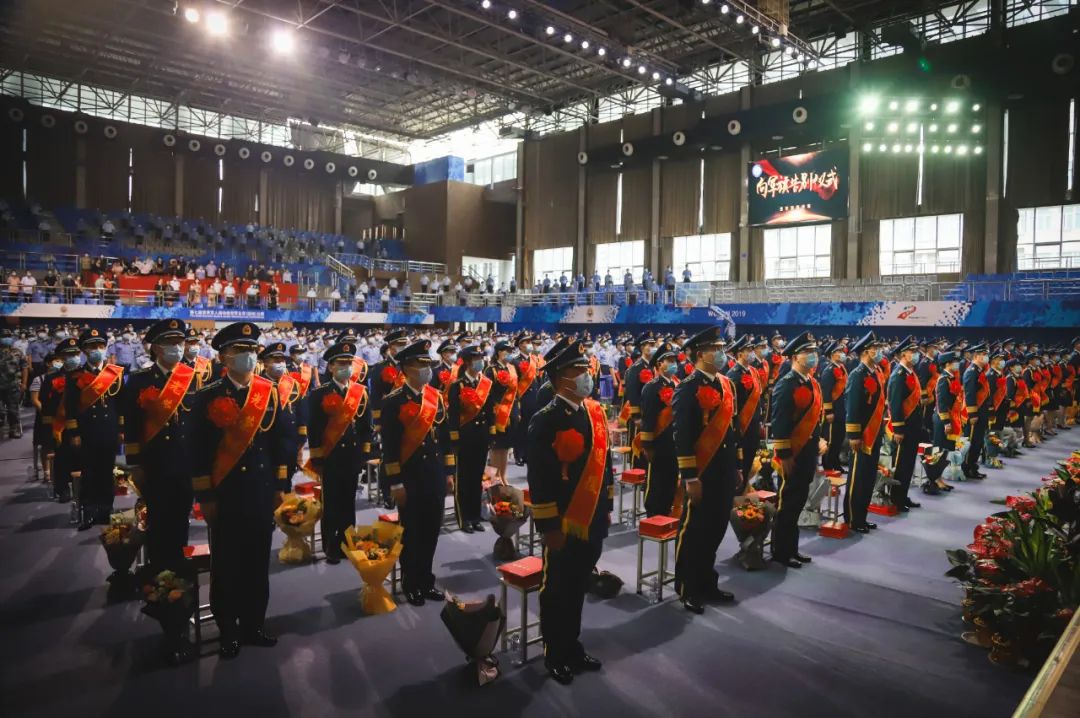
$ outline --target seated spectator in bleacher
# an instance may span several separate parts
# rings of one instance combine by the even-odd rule
[[[142,257],[135,261],[135,265],[140,275],[146,275],[150,274],[154,267],[153,261],[148,257]]]
[[[221,267],[221,271],[224,276],[226,282],[233,282],[236,277],[235,274],[234,268],[230,265],[223,263]]]
[[[200,265],[194,269],[194,278],[200,282],[206,279],[206,272],[205,268],[201,265]]]
[[[229,308],[234,307],[236,302],[236,288],[232,282],[225,282],[223,293],[224,299],[224,305]]]
[[[206,277],[211,279],[216,278],[218,273],[218,269],[213,260],[211,259],[206,266],[205,270],[206,274]]]

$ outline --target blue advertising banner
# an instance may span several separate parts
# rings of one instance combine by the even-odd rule
[[[806,223],[817,223],[846,218],[848,214],[848,194],[849,156],[846,147],[754,161],[748,167],[749,224],[773,226]]]

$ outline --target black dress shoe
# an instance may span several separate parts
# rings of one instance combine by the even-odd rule
[[[705,597],[707,600],[725,603],[732,602],[736,599],[733,593],[714,587],[706,593]]]
[[[471,534],[475,532],[473,528],[470,524],[465,524],[461,527],[461,531],[467,534]]]
[[[906,498],[903,507],[906,508],[921,508],[921,504],[913,501],[909,498]]]
[[[77,531],[84,531],[88,530],[94,526],[94,521],[88,517],[84,517],[80,522],[77,527]]]
[[[903,513],[908,513],[910,510],[908,506],[906,505],[901,505],[896,507],[898,512]]]
[[[704,606],[696,597],[683,597],[682,602],[685,609],[690,612],[699,615],[704,614]]]
[[[226,660],[230,660],[235,658],[239,655],[240,649],[240,641],[235,639],[222,639],[219,647],[218,654],[221,659]]]
[[[812,563],[812,557],[796,552],[793,557],[801,563]]]
[[[939,495],[943,492],[934,484],[931,482],[923,485],[922,488],[923,493],[930,495]]]
[[[419,607],[425,605],[425,598],[421,592],[417,591],[405,594],[407,602],[411,605]]]
[[[520,467],[525,466],[526,462],[522,459],[515,459],[515,464]]]
[[[863,524],[870,529],[877,529],[878,525],[877,524],[872,522],[867,521]]]
[[[787,558],[780,558],[774,556],[771,560],[784,566],[790,568],[801,568],[803,564],[800,561],[793,557]]]
[[[166,641],[165,656],[166,661],[170,666],[175,667],[187,662],[195,656],[195,649],[193,644],[185,637],[175,641]]]
[[[474,531],[479,532],[485,532],[486,529],[481,522],[477,521],[476,522],[472,522],[471,527]]]
[[[445,593],[437,588],[433,587],[420,592],[425,599],[436,602],[445,602]]]
[[[261,647],[272,647],[276,646],[278,639],[261,628],[250,633],[244,635],[241,640],[243,645],[247,645]]]
[[[858,526],[853,526],[852,529],[857,532],[863,534],[867,534],[870,532],[870,528],[865,525],[860,525]]]
[[[341,561],[341,557],[333,555],[328,555],[326,558],[326,562],[331,565],[338,565]]]
[[[592,671],[598,671],[602,669],[602,662],[598,659],[586,653],[576,660],[570,663],[570,667],[575,674]]]
[[[549,675],[557,682],[563,685],[568,685],[572,683],[574,676],[573,671],[569,665],[552,661],[545,660],[544,665]]]

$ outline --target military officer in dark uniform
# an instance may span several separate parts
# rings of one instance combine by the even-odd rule
[[[887,400],[893,437],[893,477],[899,483],[891,487],[890,497],[893,504],[903,513],[921,505],[910,499],[908,495],[917,455],[918,444],[923,441],[922,388],[914,368],[917,357],[917,347],[913,338],[909,336],[897,343],[893,353],[896,363],[887,383]]]
[[[449,438],[457,459],[457,479],[455,483],[455,510],[459,528],[466,533],[486,530],[481,522],[481,491],[489,448],[494,431],[492,381],[484,375],[485,358],[479,347],[474,345],[460,350],[462,364],[456,381],[451,384],[447,395]]]
[[[301,400],[306,399],[312,389],[320,385],[318,371],[304,360],[305,346],[300,342],[289,347],[289,356],[286,363],[288,372],[297,382]]]
[[[384,397],[402,385],[402,372],[395,355],[409,343],[406,330],[400,328],[389,331],[385,336],[385,351],[383,360],[372,366],[369,375],[370,406],[373,428],[377,436],[381,436],[381,412]],[[390,495],[390,481],[386,474],[386,464],[385,460],[380,463],[378,480],[380,493],[383,498],[384,507],[388,508],[392,506]]]
[[[822,460],[822,469],[838,471],[846,471],[839,459],[845,434],[845,411],[844,392],[847,386],[848,372],[844,362],[845,348],[838,342],[833,342],[826,346],[822,354],[825,360],[816,374],[822,391],[824,422],[822,429],[823,436],[829,444],[828,449]]]
[[[87,530],[94,524],[108,524],[114,499],[113,470],[123,424],[120,412],[118,395],[122,385],[123,369],[118,366],[105,363],[107,338],[98,329],[88,329],[79,336],[79,346],[86,358],[83,367],[69,375],[65,391],[66,420],[64,438],[74,450],[71,471],[81,471],[79,500],[82,508],[82,519],[79,525],[80,530]]]
[[[648,463],[644,503],[646,514],[650,516],[671,514],[679,476],[674,435],[674,426],[672,405],[675,390],[679,383],[678,375],[680,368],[677,348],[668,342],[658,346],[653,359],[654,378],[643,387],[641,394],[641,419],[637,436]]]
[[[324,511],[322,521],[323,546],[329,564],[338,564],[343,557],[341,546],[344,540],[345,530],[356,523],[355,498],[360,474],[371,451],[372,431],[367,390],[361,382],[353,382],[353,362],[357,346],[352,340],[331,345],[324,351],[323,358],[327,363],[330,380],[311,391],[307,404],[307,411],[310,417],[309,430],[311,463],[322,479]]]
[[[613,485],[612,462],[604,412],[598,403],[588,399],[594,389],[588,359],[580,342],[572,341],[543,367],[555,390],[555,398],[533,416],[529,428],[530,455],[527,476],[536,528],[543,534],[544,577],[539,593],[541,630],[544,642],[545,669],[560,684],[570,684],[577,673],[601,669],[601,662],[587,653],[580,642],[581,614],[590,574],[599,557],[608,529]]]
[[[420,340],[408,345],[397,354],[396,359],[405,375],[404,385],[384,397],[382,426],[383,458],[390,487],[404,530],[401,563],[403,590],[410,604],[421,607],[426,600],[443,601],[443,593],[436,588],[432,567],[442,521],[446,495],[453,484],[456,468],[454,455],[442,449],[451,445],[445,407],[441,394],[429,386],[431,374],[430,340]]]
[[[459,349],[453,338],[448,338],[439,345],[437,352],[440,361],[433,369],[431,384],[434,388],[445,395],[458,372],[456,365]]]
[[[537,397],[542,377],[539,358],[537,351],[540,338],[527,332],[523,332],[514,340],[518,353],[511,360],[515,367],[518,381],[518,407],[519,415],[513,434],[515,462],[518,466],[523,466],[527,463],[528,449],[528,423],[539,407]]]
[[[1000,433],[1006,425],[1009,403],[1006,397],[1007,389],[1007,382],[1005,366],[1008,358],[1003,348],[997,347],[991,351],[990,367],[987,372],[987,380],[990,388],[989,411],[990,415],[988,430]]]
[[[845,428],[852,454],[844,501],[844,519],[858,533],[867,533],[877,525],[867,520],[867,512],[876,482],[879,456],[884,429],[885,385],[879,369],[883,343],[871,331],[852,345],[851,354],[859,357],[859,362],[851,372],[845,394]]]
[[[520,405],[517,399],[518,386],[516,369],[510,364],[509,359],[513,347],[508,341],[500,340],[495,343],[491,362],[485,369],[485,374],[493,381],[492,392],[494,396],[493,404],[495,432],[490,449],[490,464],[498,470],[500,476],[505,478],[508,462],[508,453],[513,444],[514,430],[520,419]]]
[[[956,352],[946,351],[938,354],[936,360],[940,371],[935,392],[935,409],[933,419],[933,444],[936,450],[946,453],[954,450],[956,441],[962,436],[963,426],[962,414],[963,390],[959,372],[960,355]],[[927,474],[931,481],[924,486],[924,491],[930,494],[936,494],[937,490],[950,491],[954,488],[948,484],[940,477],[947,460],[943,458],[935,464],[940,469]]]
[[[192,432],[191,416],[197,384],[194,368],[186,365],[177,372],[177,367],[182,363],[186,326],[182,320],[166,319],[151,325],[142,339],[149,347],[154,364],[131,374],[121,393],[120,402],[124,425],[126,462],[132,469],[133,480],[148,504],[147,559],[155,571],[180,569],[184,562],[183,547],[188,544],[189,517],[192,503],[190,436]]]
[[[818,364],[817,343],[811,334],[805,332],[784,346],[783,353],[792,358],[792,369],[777,382],[773,390],[769,408],[769,430],[780,477],[777,508],[772,534],[772,560],[791,568],[799,568],[812,558],[799,552],[799,535],[798,518],[805,504],[817,466],[818,456],[823,453],[820,444],[820,425],[823,401],[820,386],[810,373]]]
[[[676,548],[675,584],[686,610],[698,614],[704,613],[704,601],[731,602],[735,597],[717,586],[719,575],[715,569],[716,553],[726,531],[734,498],[742,482],[737,421],[736,391],[731,381],[718,372],[727,362],[719,326],[712,326],[687,339],[684,348],[695,365],[695,372],[680,383],[673,393],[674,437],[679,473],[685,492]]]
[[[80,369],[80,352],[77,338],[69,337],[58,342],[54,352],[55,356],[63,361],[62,368],[49,377],[49,382],[43,382],[40,398],[42,405],[43,420],[52,434],[55,445],[55,453],[52,472],[53,489],[55,497],[59,503],[67,503],[71,501],[71,473],[77,451],[72,442],[63,438],[67,423],[65,398],[67,384],[74,381],[73,375]]]
[[[537,391],[536,404],[538,410],[546,406],[554,399],[555,393],[555,389],[547,373],[545,371],[537,381],[543,380]],[[545,363],[551,360],[565,349],[572,340],[569,336],[563,336],[552,345],[544,355],[543,359]]]
[[[989,361],[989,348],[984,344],[979,344],[968,349],[973,357],[962,378],[963,392],[968,418],[968,432],[969,444],[962,468],[964,475],[967,479],[981,479],[987,476],[978,470],[979,459],[983,450],[990,416],[990,402],[991,388],[985,372]]]
[[[194,475],[191,482],[210,530],[211,562],[211,608],[220,632],[219,656],[225,660],[237,657],[241,644],[270,647],[278,640],[263,629],[269,595],[269,564],[274,511],[291,487],[287,472],[289,443],[276,419],[279,405],[276,389],[269,380],[255,375],[260,328],[251,322],[238,322],[221,329],[211,341],[227,373],[197,393],[193,415],[194,432],[191,448]]]
[[[650,364],[656,345],[656,340],[649,334],[642,333],[635,339],[634,344],[640,354],[626,370],[623,380],[623,392],[624,406],[621,416],[625,418],[627,427],[627,441],[632,442],[636,433],[640,419],[641,399],[641,392],[644,385],[651,381],[653,373]]]
[[[286,473],[290,483],[298,467],[301,448],[307,439],[309,419],[308,403],[302,399],[299,383],[288,375],[285,344],[281,342],[271,342],[260,352],[259,359],[262,365],[262,375],[274,383],[278,394],[278,418],[280,431],[286,442],[285,455],[290,458],[286,466]]]
[[[725,373],[735,386],[738,409],[737,426],[740,435],[739,444],[742,459],[739,467],[744,477],[749,478],[754,458],[761,441],[761,413],[764,402],[764,387],[760,380],[758,373],[748,362],[752,351],[752,337],[744,335],[733,343],[729,348],[728,355],[734,359],[734,365]]]

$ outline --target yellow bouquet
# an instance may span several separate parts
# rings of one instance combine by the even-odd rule
[[[401,541],[404,528],[395,524],[379,521],[370,526],[350,527],[346,529],[342,550],[359,574],[364,584],[360,596],[362,610],[369,615],[381,614],[396,610],[396,603],[383,584],[399,557],[403,547]]]
[[[300,496],[290,493],[285,496],[283,502],[274,512],[275,522],[285,535],[286,539],[278,554],[280,562],[296,564],[309,562],[312,558],[311,548],[308,539],[322,514],[321,504],[313,498]]]

